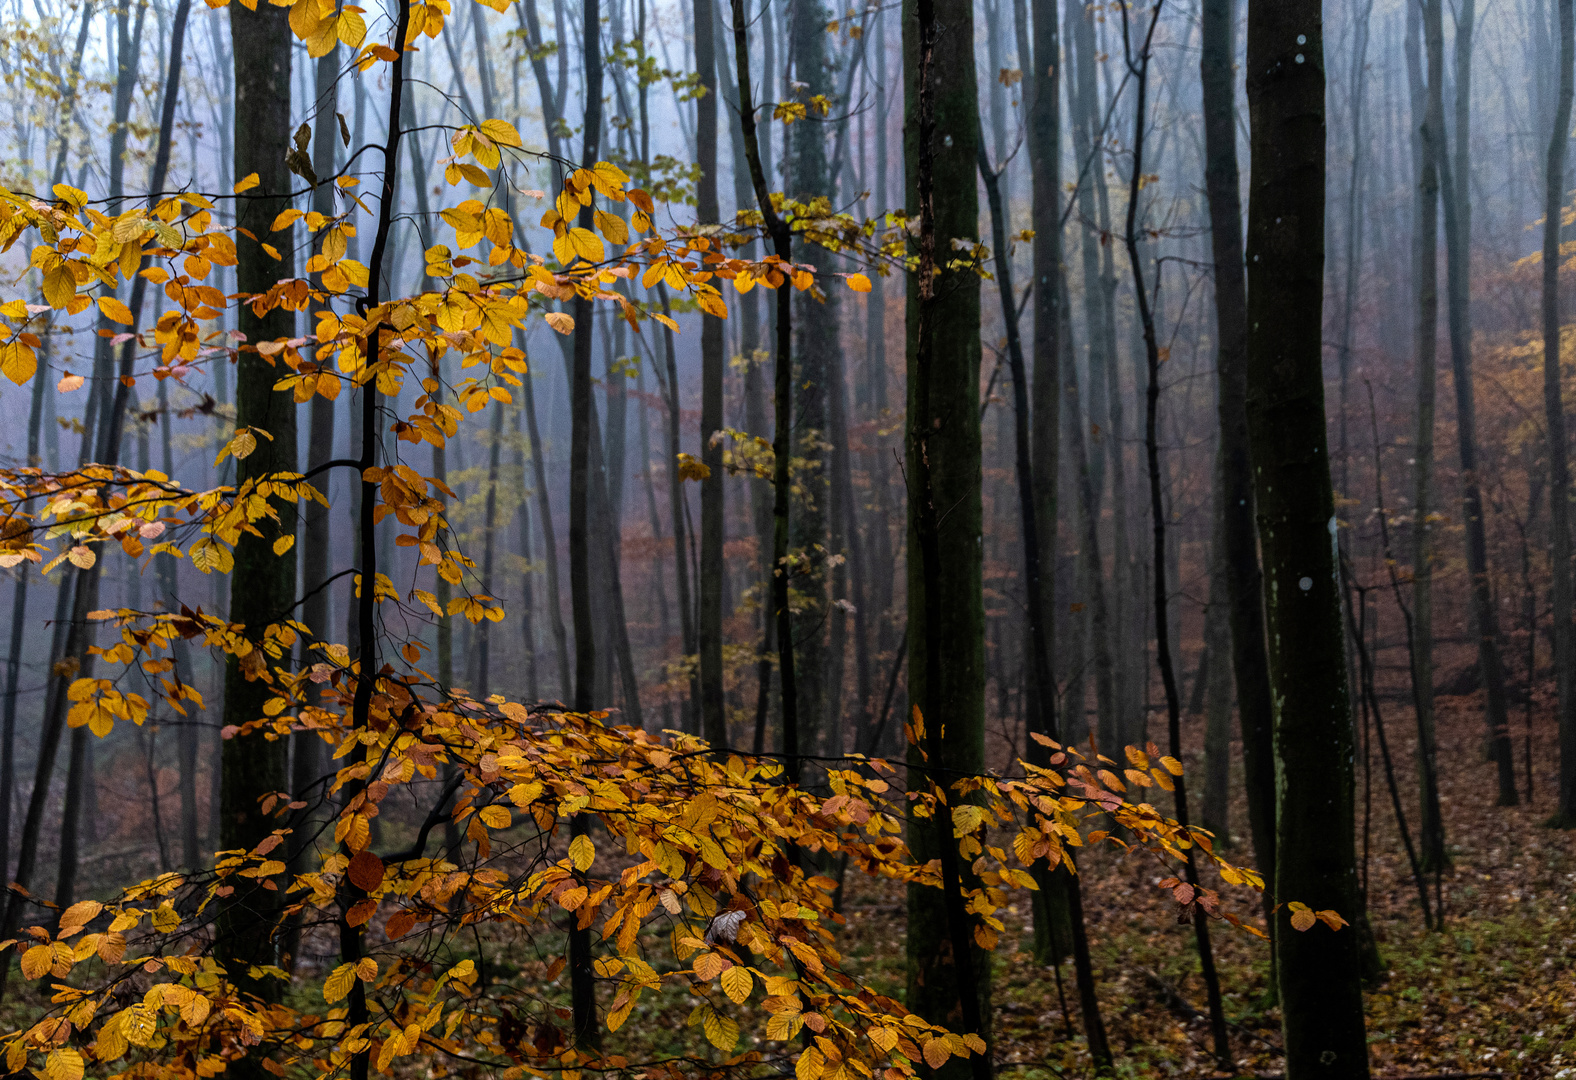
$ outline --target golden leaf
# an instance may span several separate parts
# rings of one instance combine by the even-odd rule
[[[742,1004],[749,997],[753,987],[753,979],[748,969],[738,964],[722,972],[720,980],[723,990],[735,1004]]]
[[[37,366],[36,354],[32,348],[19,342],[13,342],[0,347],[0,373],[17,385],[22,385],[28,382],[36,372]]]
[[[594,845],[588,836],[582,834],[574,837],[569,846],[568,852],[572,863],[576,870],[583,872],[587,870],[592,866],[595,856],[595,850]]]
[[[84,1075],[84,1063],[79,1051],[68,1047],[63,1047],[53,1051],[48,1055],[43,1072],[45,1080],[81,1080]]]
[[[125,325],[131,325],[134,321],[133,314],[127,306],[112,295],[105,294],[98,297],[96,301],[99,308],[105,317],[115,322]]]
[[[871,281],[867,275],[860,273],[856,273],[848,276],[847,281],[850,289],[856,292],[867,293],[872,292],[872,285]]]
[[[333,1004],[343,999],[347,996],[356,977],[355,965],[346,963],[340,965],[332,971],[324,982],[323,995],[326,1003]]]
[[[512,815],[508,808],[499,804],[492,804],[479,810],[478,815],[485,824],[492,828],[501,829],[508,828],[512,823]]]
[[[709,1041],[720,1050],[726,1053],[731,1052],[737,1044],[739,1036],[739,1028],[737,1022],[712,1010],[708,1010],[703,1019],[703,1028]]]

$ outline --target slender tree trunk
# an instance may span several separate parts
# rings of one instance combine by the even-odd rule
[[[577,296],[574,305],[575,322],[571,392],[571,440],[569,534],[571,593],[576,655],[573,707],[580,713],[594,709],[595,633],[591,615],[590,548],[590,448],[593,404],[591,388],[592,306],[590,299]],[[574,1043],[585,1051],[599,1048],[601,1035],[596,1003],[591,936],[576,924],[569,931],[569,960]],[[582,14],[585,109],[581,166],[590,169],[601,155],[598,142],[602,126],[602,65],[599,0],[583,0]],[[588,204],[581,209],[579,227],[590,230],[594,225],[592,205]],[[583,814],[572,820],[572,832],[583,833],[588,824]]]
[[[1244,787],[1256,863],[1267,884],[1265,903],[1267,917],[1275,903],[1276,833],[1271,681],[1265,631],[1263,576],[1260,561],[1247,398],[1248,323],[1234,97],[1235,23],[1232,0],[1204,0],[1201,22],[1201,79],[1204,99],[1205,177],[1210,214],[1218,347],[1217,358],[1223,524],[1222,541],[1228,596],[1232,663],[1243,746]],[[1272,938],[1277,922],[1267,919]]]
[[[285,9],[232,7],[230,14],[234,47],[236,127],[247,136],[235,141],[235,176],[259,175],[260,183],[238,209],[238,223],[263,236],[276,216],[289,206],[290,175],[283,164],[289,138],[290,63],[293,40]],[[230,738],[223,743],[219,847],[250,850],[269,835],[275,823],[259,807],[265,794],[286,788],[286,744],[257,734]],[[271,473],[296,471],[296,407],[290,392],[275,391],[276,369],[259,352],[242,352],[237,363],[236,425],[256,427],[272,435],[236,466],[236,484],[245,485]],[[275,527],[263,520],[258,535],[243,534],[235,547],[230,619],[245,625],[257,648],[265,627],[285,614],[296,599],[296,562],[274,556]],[[237,987],[271,1001],[280,993],[277,980],[247,973],[275,961],[276,948],[270,931],[280,895],[260,887],[238,888],[220,906],[215,949]],[[222,723],[238,726],[259,718],[275,687],[236,655],[227,658]],[[284,261],[275,261],[259,245],[243,241],[238,245],[237,288],[243,293],[261,293],[293,271],[291,232],[273,234]],[[294,313],[278,309],[259,319],[246,304],[240,306],[238,327],[249,343],[293,336]],[[278,533],[293,532],[294,507],[284,507]],[[262,1075],[261,1065],[253,1064],[247,1075]]]
[[[1058,489],[1060,471],[1061,285],[1059,26],[1053,0],[1035,0],[1033,7],[1033,67],[1025,86],[1028,109],[1028,145],[1031,173],[1033,351],[1031,475],[1043,629],[1038,642],[1031,632],[1029,646],[1044,653],[1030,662],[1028,729],[1053,738],[1061,732],[1055,708],[1057,687],[1054,679]],[[1069,918],[1066,893],[1079,883],[1061,874],[1047,876],[1033,898],[1034,950],[1039,963],[1056,962],[1066,955],[1083,928]],[[1085,1011],[1097,1068],[1104,1067],[1100,1052],[1104,1044],[1103,1025]],[[1025,741],[1025,760],[1042,767],[1048,762],[1049,750],[1031,737]],[[920,667],[917,650],[924,645],[921,635],[910,634],[910,685]],[[1078,976],[1086,1005],[1093,1000],[1092,973],[1079,969]],[[913,543],[911,538],[910,577],[913,590]]]
[[[722,442],[725,351],[723,320],[703,313],[701,330],[702,400],[700,423],[700,458],[710,472],[701,482],[701,506],[698,634],[701,732],[708,742],[719,748],[727,745],[722,644],[725,519],[725,479]],[[701,94],[696,103],[698,156],[697,219],[703,226],[720,220],[717,177],[718,161],[717,49],[715,39],[714,0],[693,0],[695,60]]]
[[[1356,920],[1360,913],[1354,842],[1353,743],[1335,542],[1336,522],[1325,419],[1321,347],[1323,297],[1325,97],[1320,0],[1285,0],[1249,8],[1246,70],[1252,144],[1247,254],[1248,281],[1247,360],[1248,412],[1264,569],[1277,783],[1275,896]],[[1361,943],[1354,929],[1294,931],[1282,907],[1275,939],[1288,1080],[1362,1080],[1369,1075],[1361,983]]]
[[[829,568],[826,556],[831,547],[831,461],[828,449],[829,401],[839,347],[837,289],[827,289],[823,301],[807,292],[794,296],[797,308],[792,413],[799,448],[794,456],[801,464],[793,479],[799,502],[792,522],[791,543],[800,559],[794,582],[798,612],[795,620],[800,732],[804,751],[818,754],[832,726],[830,654],[827,641]],[[821,0],[790,0],[788,5],[795,97],[834,94],[826,51],[828,11]],[[806,203],[835,195],[830,175],[826,143],[826,124],[814,122],[792,126],[785,135],[785,173],[790,196]],[[830,254],[817,244],[800,242],[797,258],[823,272],[833,268]]]
[[[1230,566],[1225,554],[1225,506],[1224,455],[1217,450],[1210,549],[1210,595],[1205,617],[1204,655],[1197,678],[1204,690],[1202,707],[1205,715],[1203,826],[1214,834],[1217,847],[1230,847],[1232,840],[1230,828],[1231,776],[1231,721],[1232,691],[1229,588]]]
[[[328,507],[309,499],[304,507],[301,549],[302,620],[317,639],[327,641],[332,632],[329,580],[331,572],[331,515]],[[312,210],[330,218],[335,212],[333,193],[337,190],[327,179],[335,173],[336,140],[340,137],[336,120],[340,52],[337,47],[318,59],[314,67],[314,105],[317,121],[312,143],[313,169],[322,182],[313,189]],[[310,793],[323,774],[324,744],[316,732],[302,731],[291,737],[290,789],[296,800],[314,804]],[[333,455],[335,401],[315,393],[310,404],[306,471],[322,467]],[[293,873],[307,872],[310,809],[298,817],[291,840]],[[300,919],[294,919],[286,946],[294,961],[298,956]],[[326,370],[332,364],[328,349],[314,359]],[[313,655],[302,646],[301,664],[310,664]],[[417,176],[418,187],[425,187],[425,177]],[[327,488],[327,475],[317,482]]]
[[[558,557],[542,441],[537,422],[532,375],[522,378],[524,407],[538,504],[538,515],[541,525],[546,573],[547,608],[550,628],[554,639],[560,695],[561,699],[573,699],[573,684],[570,673],[570,650],[561,611]]]
[[[181,721],[178,736],[179,782],[181,821],[182,865],[190,871],[200,868],[203,861],[199,837],[199,820],[197,802],[197,773],[201,731],[195,710]],[[169,406],[167,380],[161,380],[158,386],[163,471],[169,476],[175,476],[172,445],[172,427],[174,418]],[[155,560],[165,610],[177,610],[177,568],[173,554],[161,553]],[[185,639],[177,638],[172,646],[177,678],[189,685],[192,679],[190,648]]]
[[[970,269],[946,269],[951,238],[967,239],[977,234],[978,105],[976,80],[943,74],[974,70],[972,5],[961,0],[904,0],[903,21],[907,203],[919,226],[911,248],[918,262],[909,279],[907,312],[909,536],[908,597],[910,636],[910,702],[925,735],[910,747],[911,789],[951,795],[951,779],[983,771],[985,693],[980,412],[979,408],[980,282]],[[942,1080],[991,1078],[989,965],[975,941],[963,892],[976,882],[970,867],[960,864],[950,797],[938,802],[931,817],[909,819],[909,843],[918,861],[939,861],[942,887],[908,886],[907,1006],[921,1016],[986,1041],[986,1052],[950,1061],[935,1073]]]
[[[1545,420],[1548,440],[1552,582],[1552,617],[1560,747],[1559,803],[1554,818],[1565,827],[1576,825],[1576,695],[1571,684],[1576,670],[1576,637],[1573,633],[1568,451],[1562,402],[1561,331],[1558,285],[1560,225],[1565,188],[1564,178],[1572,110],[1573,61],[1576,57],[1576,35],[1573,31],[1573,0],[1557,0],[1559,27],[1559,90],[1547,153],[1542,264],[1542,312]]]
[[[493,412],[489,429],[488,465],[483,518],[483,551],[480,586],[482,593],[490,595],[493,590],[497,519],[497,497],[503,435],[503,407],[496,403],[490,406]],[[490,695],[491,657],[490,620],[484,618],[476,627],[475,643],[477,680],[474,690],[476,697],[484,699]]]
[[[1468,171],[1471,44],[1474,0],[1459,0],[1456,6],[1456,153],[1453,167],[1446,156],[1442,127],[1440,138],[1431,141],[1438,161],[1445,227],[1448,305],[1447,320],[1455,395],[1467,566],[1470,577],[1471,625],[1478,637],[1478,659],[1485,696],[1485,714],[1491,756],[1496,766],[1499,806],[1512,806],[1518,803],[1499,641],[1498,620],[1489,576],[1484,508],[1479,477],[1470,332],[1470,217],[1468,209]],[[1443,0],[1429,0],[1424,16],[1429,38],[1442,37],[1442,29],[1436,29]]]
[[[665,329],[663,335],[666,375],[662,380],[667,399],[668,450],[666,472],[669,482],[670,510],[673,526],[676,577],[683,655],[688,657],[697,655],[698,643],[687,542],[688,538],[686,497],[678,470],[678,457],[681,446],[681,415],[674,334],[671,329]],[[695,731],[699,720],[699,680],[691,677],[690,694],[682,709],[683,724],[685,731]],[[665,313],[669,310],[666,286],[659,284],[658,290]]]
[[[790,460],[792,437],[790,406],[792,383],[792,292],[785,281],[775,292],[773,526],[771,605],[775,616],[781,702],[781,738],[787,780],[796,786],[800,781],[800,740],[789,590],[788,544],[790,517]],[[791,235],[788,224],[777,215],[767,182],[755,112],[755,98],[750,73],[747,19],[743,0],[730,0],[739,108],[745,152],[754,195],[774,251],[783,261],[791,258]],[[772,71],[769,54],[765,70]]]
[[[1133,157],[1124,234],[1144,341],[1147,370],[1145,439],[1152,532],[1152,589],[1157,664],[1162,679],[1168,723],[1169,754],[1174,758],[1181,759],[1181,703],[1171,650],[1172,627],[1168,614],[1167,515],[1163,504],[1158,421],[1161,389],[1159,343],[1138,247],[1137,230],[1143,169],[1153,36],[1159,22],[1161,7],[1157,2],[1135,58],[1131,44],[1131,28],[1124,8],[1122,25],[1127,70],[1136,76]],[[1218,976],[1215,968],[1207,913],[1200,904],[1193,904],[1191,912],[1203,980],[1206,988],[1217,1069],[1230,1072],[1232,1063]],[[1176,820],[1185,829],[1190,824],[1185,776],[1176,776],[1173,791]],[[1184,876],[1195,891],[1200,886],[1192,847],[1185,853]]]
[[[1414,647],[1412,673],[1418,734],[1421,857],[1425,868],[1439,871],[1448,863],[1437,781],[1437,744],[1434,714],[1433,661],[1433,480],[1437,368],[1439,171],[1434,142],[1443,138],[1443,40],[1427,35],[1427,76],[1421,115],[1413,114],[1419,130],[1419,187],[1414,239],[1417,309],[1415,336],[1417,392],[1413,520],[1413,595]],[[1422,32],[1422,20],[1414,21],[1409,13],[1409,68],[1416,67],[1416,36]]]

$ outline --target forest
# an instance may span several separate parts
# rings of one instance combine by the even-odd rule
[[[0,0],[0,604],[10,604],[0,685],[0,1044],[7,1073],[49,1080],[947,1080],[1222,1077],[1262,1080],[1563,1080],[1576,1074],[1576,675],[1568,405],[1576,405],[1576,175],[1571,174],[1576,0],[861,0],[247,0]]]

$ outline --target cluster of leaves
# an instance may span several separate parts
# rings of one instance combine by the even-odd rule
[[[545,938],[556,915],[599,933],[598,977],[611,997],[605,1026],[616,1032],[644,995],[679,986],[700,999],[693,1020],[730,1067],[758,1062],[761,1051],[739,1052],[740,1030],[730,1010],[756,997],[769,1016],[765,1039],[784,1043],[810,1031],[799,1075],[907,1078],[920,1066],[983,1051],[977,1038],[947,1032],[872,989],[836,948],[831,879],[808,873],[809,854],[843,855],[857,872],[940,888],[936,864],[915,864],[901,838],[903,815],[930,816],[936,793],[901,789],[897,770],[878,760],[829,771],[823,796],[785,784],[778,761],[719,756],[691,736],[665,739],[586,716],[442,696],[415,677],[378,677],[367,728],[351,726],[356,671],[327,661],[297,674],[280,665],[273,671],[280,691],[249,730],[318,732],[342,763],[326,790],[333,839],[310,869],[292,872],[282,855],[305,832],[330,828],[311,819],[322,810],[280,795],[267,800],[279,828],[252,851],[222,852],[212,872],[144,881],[108,903],[85,902],[62,913],[55,927],[33,926],[21,944],[24,976],[50,980],[55,1008],[4,1043],[12,1071],[37,1062],[48,1080],[79,1080],[89,1062],[120,1075],[191,1075],[192,1062],[264,1053],[276,1073],[297,1065],[328,1076],[365,1051],[383,1072],[415,1053],[486,1062],[514,1077],[557,1069],[631,1067],[617,1054],[598,1059],[570,1046],[557,1011],[538,988],[503,983],[482,989],[473,960],[456,958],[457,935],[479,922]],[[1014,778],[969,777],[953,787],[955,838],[979,878],[967,897],[980,945],[994,947],[1011,890],[1036,887],[1027,867],[1039,860],[1071,867],[1070,850],[1110,835],[1089,825],[1112,821],[1158,857],[1174,862],[1188,845],[1210,854],[1207,834],[1182,830],[1150,806],[1123,801],[1115,763],[1054,746],[1056,765]],[[337,921],[380,930],[379,945],[322,977],[322,1009],[305,1011],[251,997],[212,955],[216,901],[259,888],[288,897],[275,929]],[[411,851],[380,855],[371,848],[372,820],[406,790],[423,803],[450,772],[452,804],[438,798],[475,855],[425,854],[426,828]],[[343,1001],[357,981],[373,1003],[371,1022],[350,1026]],[[1134,764],[1124,776],[1164,787],[1180,766],[1161,758],[1147,773]],[[169,641],[163,631],[134,635],[147,665]],[[1226,880],[1258,886],[1254,872],[1214,859]],[[1193,902],[1234,921],[1213,893],[1203,889]],[[340,914],[347,879],[363,897]],[[595,822],[568,839],[574,818]],[[287,979],[280,969],[247,975]],[[115,613],[129,629],[138,615]],[[652,955],[665,942],[671,962]]]

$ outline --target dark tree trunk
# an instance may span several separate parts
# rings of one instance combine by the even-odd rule
[[[1571,685],[1576,666],[1576,637],[1573,633],[1568,451],[1562,402],[1562,384],[1560,366],[1559,251],[1561,210],[1565,191],[1564,180],[1573,97],[1573,61],[1576,57],[1576,35],[1573,31],[1573,0],[1557,0],[1559,27],[1559,88],[1546,162],[1545,209],[1542,261],[1542,324],[1544,351],[1544,401],[1548,444],[1552,580],[1552,616],[1560,746],[1559,800],[1555,818],[1566,827],[1576,826],[1576,696]]]
[[[1266,881],[1266,912],[1273,907],[1276,858],[1275,794],[1270,671],[1265,638],[1263,576],[1260,564],[1247,404],[1248,313],[1243,248],[1234,91],[1235,25],[1232,0],[1204,0],[1201,16],[1201,72],[1205,150],[1205,177],[1210,213],[1218,350],[1217,354],[1223,558],[1226,562],[1232,663],[1243,746],[1244,783],[1256,864]]]
[[[1447,321],[1455,396],[1467,567],[1470,577],[1471,625],[1477,636],[1479,669],[1485,694],[1485,717],[1491,755],[1496,765],[1499,806],[1512,806],[1518,803],[1496,609],[1489,575],[1484,505],[1480,485],[1470,333],[1470,222],[1468,189],[1469,115],[1473,0],[1460,0],[1456,7],[1455,137],[1457,141],[1454,165],[1448,160],[1442,126],[1439,139],[1431,140],[1438,161],[1445,228],[1448,306]],[[1441,0],[1429,0],[1425,9],[1426,32],[1431,40],[1442,35]]]
[[[588,528],[590,510],[592,414],[591,372],[593,323],[591,300],[577,296],[574,305],[573,375],[571,389],[571,474],[569,532],[572,607],[576,657],[573,707],[579,712],[589,712],[596,704],[592,699],[595,674],[595,629],[592,624],[589,565],[591,539]],[[588,1051],[600,1045],[600,1025],[598,1019],[590,932],[576,926],[569,931],[569,956],[573,1032],[576,1045]],[[598,142],[602,126],[602,65],[599,0],[583,0],[582,14],[585,91],[582,167],[590,169],[600,157]],[[579,227],[590,230],[594,225],[593,208],[589,203],[581,209]],[[575,816],[573,831],[585,830],[584,815]]]
[[[1168,570],[1167,515],[1163,502],[1158,424],[1161,389],[1159,343],[1138,245],[1138,220],[1143,169],[1153,36],[1159,22],[1161,6],[1156,4],[1136,56],[1132,46],[1132,30],[1125,8],[1121,19],[1127,69],[1136,77],[1132,175],[1129,188],[1124,236],[1133,280],[1138,317],[1142,327],[1147,371],[1145,439],[1152,535],[1152,596],[1157,662],[1162,681],[1168,724],[1169,755],[1181,759],[1181,701],[1171,650],[1172,627],[1168,612]],[[1194,904],[1191,911],[1203,982],[1206,988],[1217,1070],[1231,1071],[1232,1063],[1219,982],[1214,962],[1208,916],[1201,905]],[[1174,779],[1174,811],[1177,822],[1185,829],[1190,824],[1185,776]],[[1183,875],[1195,890],[1200,886],[1192,847],[1186,850]]]
[[[952,778],[983,772],[985,692],[980,413],[980,284],[971,269],[946,269],[951,239],[975,237],[979,223],[977,184],[979,125],[976,81],[951,74],[974,69],[972,6],[964,0],[904,0],[903,21],[907,205],[919,228],[910,248],[918,263],[908,278],[907,347],[909,383],[906,452],[910,491],[908,579],[910,702],[924,726],[924,740],[910,746],[910,789],[947,792]],[[986,1040],[986,1053],[952,1059],[935,1074],[941,1080],[990,1078],[990,968],[975,940],[963,892],[976,881],[970,867],[961,864],[949,799],[937,803],[933,817],[909,819],[909,843],[918,861],[939,861],[942,888],[912,885],[908,887],[907,1005],[922,1018]],[[927,764],[946,764],[938,777]]]
[[[701,482],[701,506],[698,631],[701,733],[712,746],[727,746],[722,645],[725,519],[724,513],[725,481],[722,440],[725,351],[723,320],[702,314],[701,356],[702,370],[702,398],[700,424],[700,456],[710,473]],[[696,69],[702,92],[696,103],[698,157],[697,218],[702,225],[720,221],[717,175],[718,163],[718,83],[713,0],[693,0]]]
[[[1250,8],[1246,67],[1252,149],[1247,253],[1248,281],[1247,388],[1250,432],[1264,570],[1277,780],[1275,898],[1336,912],[1353,923],[1361,915],[1354,844],[1353,739],[1335,538],[1336,522],[1325,419],[1321,347],[1324,260],[1325,92],[1320,0],[1287,0]],[[1361,944],[1355,929],[1294,931],[1282,907],[1275,939],[1288,1080],[1363,1080],[1369,1074],[1361,982]]]
[[[1411,670],[1418,734],[1421,857],[1425,867],[1440,871],[1448,862],[1438,791],[1433,676],[1433,530],[1432,523],[1437,367],[1439,170],[1434,141],[1443,138],[1443,41],[1431,38],[1426,49],[1427,81],[1424,86],[1416,57],[1418,35],[1422,33],[1421,18],[1415,20],[1409,7],[1408,26],[1408,61],[1415,97],[1421,94],[1421,112],[1414,106],[1414,122],[1418,124],[1418,194],[1414,244],[1417,311],[1415,331],[1417,428],[1412,516],[1414,645]]]
[[[288,207],[291,176],[283,164],[290,137],[291,50],[294,42],[284,8],[260,7],[254,12],[238,6],[230,11],[235,70],[235,124],[246,136],[235,141],[234,176],[259,175],[253,197],[238,206],[238,224],[264,236],[275,216]],[[287,786],[284,742],[268,740],[260,733],[223,742],[219,847],[250,850],[272,832],[275,822],[261,811],[260,799]],[[236,381],[236,425],[258,427],[273,436],[236,465],[236,483],[240,486],[272,472],[297,470],[296,407],[291,393],[273,390],[278,377],[273,365],[255,350],[238,355]],[[245,625],[258,645],[265,626],[285,615],[296,599],[296,560],[278,558],[271,549],[278,533],[293,532],[294,507],[281,510],[282,529],[259,521],[259,535],[243,534],[235,547],[230,619]],[[276,946],[269,933],[281,897],[269,889],[239,887],[220,907],[215,949],[237,986],[269,1001],[278,995],[278,980],[248,975],[248,968],[275,963]],[[263,704],[276,690],[233,656],[227,658],[223,708],[224,725],[240,725],[263,717]],[[260,293],[293,272],[291,232],[273,234],[284,261],[275,261],[256,243],[238,243],[237,288],[241,293]],[[260,319],[244,304],[240,307],[238,328],[251,344],[294,335],[294,313],[277,309]]]

